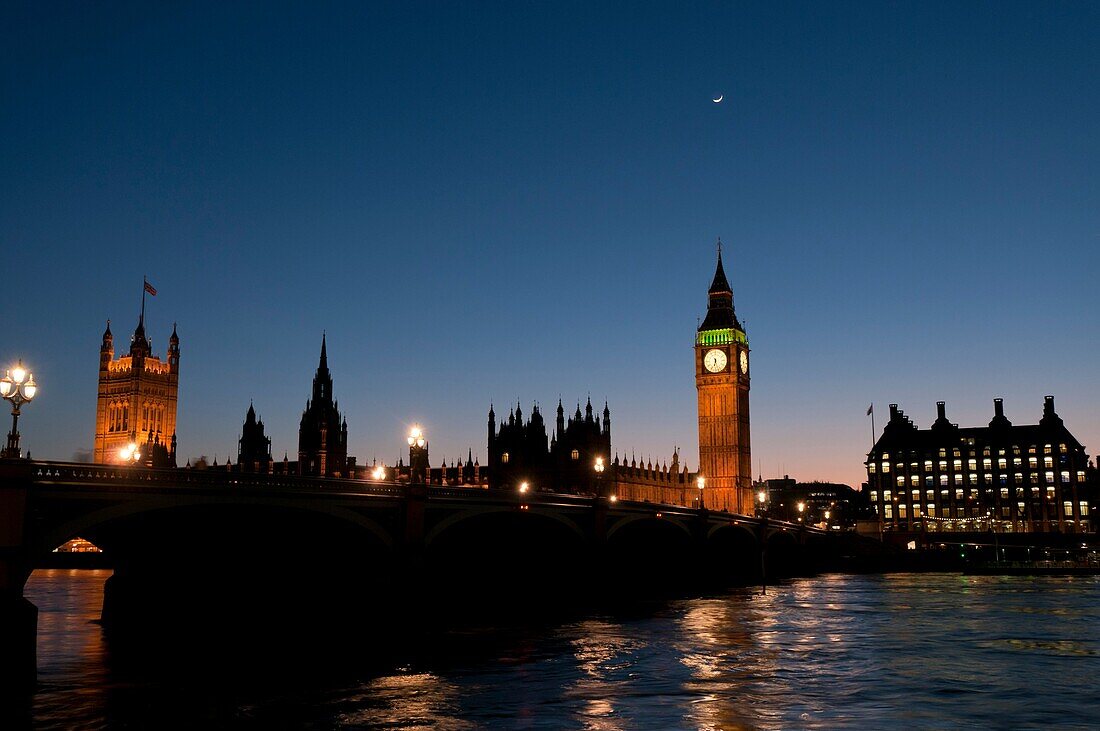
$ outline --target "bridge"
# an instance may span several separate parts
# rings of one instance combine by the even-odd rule
[[[467,602],[492,591],[583,590],[593,587],[703,583],[716,585],[810,572],[828,544],[826,532],[803,525],[694,508],[617,500],[611,497],[237,473],[217,470],[157,469],[60,462],[2,460],[0,472],[0,680],[34,681],[37,611],[21,594],[30,573],[54,548],[77,536],[92,541],[110,557],[115,569],[105,588],[103,620],[107,627],[177,615],[231,614],[237,605],[261,596],[266,615],[271,607],[298,616],[310,609],[325,620],[343,610],[355,614],[400,597],[403,602]]]

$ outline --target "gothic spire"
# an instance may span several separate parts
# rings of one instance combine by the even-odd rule
[[[722,260],[720,239],[719,240],[716,269],[712,283],[708,291],[708,308],[706,316],[698,328],[700,332],[709,330],[732,329],[743,331],[743,327],[737,318],[734,309],[732,289],[725,274]]]
[[[729,284],[724,271],[721,250],[721,241],[719,237],[717,247],[718,247],[716,271],[711,285],[709,291],[709,295],[724,293],[732,295],[732,289]]]

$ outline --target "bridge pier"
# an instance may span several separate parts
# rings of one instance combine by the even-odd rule
[[[23,589],[30,574],[25,535],[27,488],[18,478],[24,476],[26,470],[22,460],[5,460],[6,464],[0,467],[0,563],[0,688],[33,688],[36,682],[36,660],[37,608],[23,596]]]

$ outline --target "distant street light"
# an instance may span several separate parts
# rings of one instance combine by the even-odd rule
[[[698,476],[696,481],[698,490],[699,490],[698,497],[699,509],[701,510],[705,508],[704,500],[705,476]]]
[[[799,515],[798,519],[801,523],[803,519],[802,513],[803,514],[805,507],[805,502],[797,502],[797,508]]]
[[[520,483],[519,488],[518,488],[520,493],[524,493],[528,492],[529,488],[529,483],[525,481]]]
[[[385,467],[379,463],[373,470],[371,474],[372,479],[376,481],[381,481],[385,479]]]
[[[19,443],[20,436],[17,425],[21,407],[24,403],[28,403],[35,397],[37,390],[33,375],[27,371],[20,360],[14,368],[8,371],[0,381],[0,396],[12,403],[13,426],[8,435],[6,447],[0,454],[3,458],[19,458],[21,454]]]

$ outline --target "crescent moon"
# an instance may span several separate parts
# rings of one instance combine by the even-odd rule
[[[719,97],[713,99],[711,100],[715,103],[719,103],[723,100],[724,96],[724,94],[720,94]]]

